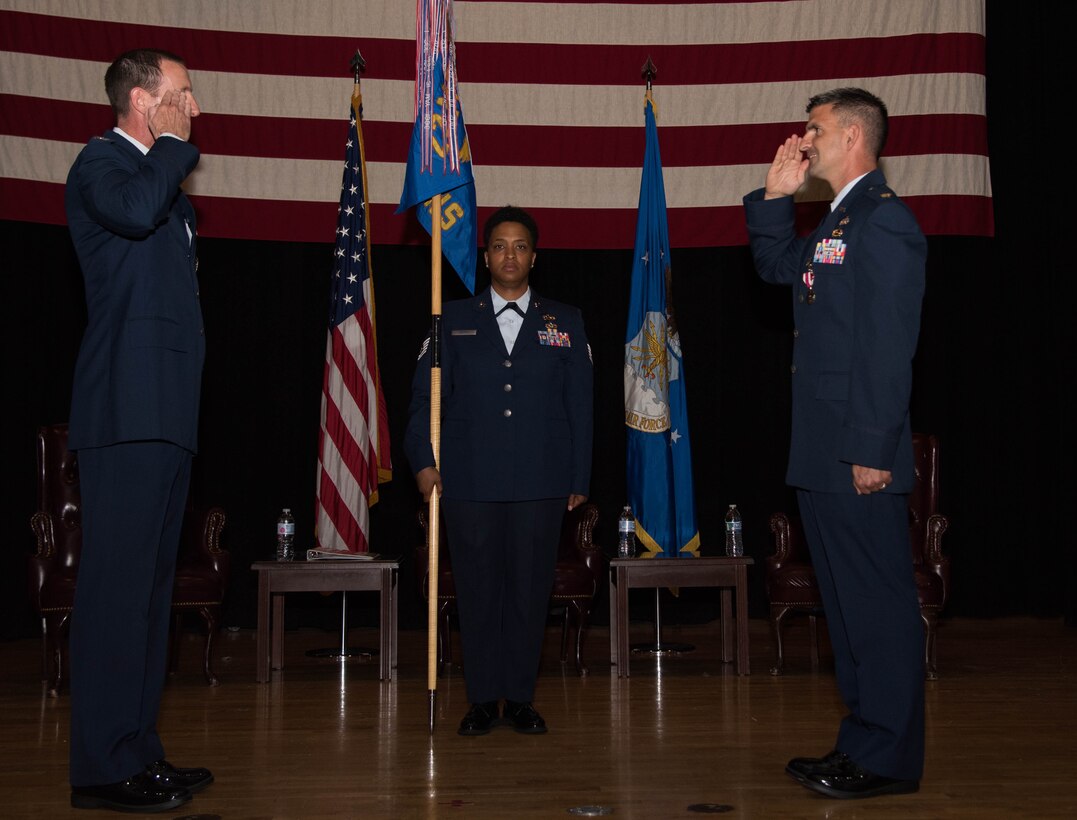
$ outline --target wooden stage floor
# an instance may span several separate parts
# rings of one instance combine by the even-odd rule
[[[570,818],[577,807],[598,807],[616,818],[689,818],[712,813],[745,818],[1077,818],[1077,632],[1052,619],[958,620],[943,621],[939,631],[939,681],[927,683],[927,765],[919,794],[839,802],[811,794],[783,774],[788,757],[829,751],[842,710],[827,663],[815,674],[808,664],[806,620],[791,624],[786,676],[770,677],[771,642],[765,621],[751,621],[751,677],[737,677],[719,660],[717,624],[665,628],[664,641],[696,644],[693,652],[667,657],[635,656],[630,680],[609,674],[607,629],[593,629],[586,643],[591,675],[583,680],[557,662],[559,630],[550,629],[536,701],[552,730],[545,736],[522,736],[502,727],[485,737],[461,738],[454,731],[467,705],[459,669],[439,682],[437,731],[428,734],[424,632],[401,632],[398,676],[391,684],[378,682],[376,660],[336,661],[305,656],[306,649],[336,645],[339,636],[316,630],[291,631],[286,638],[286,668],[266,684],[254,683],[254,631],[225,632],[216,651],[221,687],[207,688],[199,671],[201,637],[185,635],[180,673],[167,685],[160,723],[169,758],[176,764],[212,767],[218,781],[172,818]],[[40,644],[29,640],[0,643],[0,816],[7,818],[108,817],[108,813],[70,810],[67,782],[68,698],[48,699],[38,678]],[[377,646],[376,630],[355,628],[348,637],[351,645]],[[652,640],[650,625],[632,624],[633,641]]]

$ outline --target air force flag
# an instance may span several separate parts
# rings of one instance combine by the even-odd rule
[[[699,538],[695,514],[683,368],[680,342],[671,304],[671,269],[664,186],[653,100],[649,91],[645,100],[646,143],[641,185],[625,349],[624,375],[628,497],[636,518],[636,533],[648,557],[699,557]]]

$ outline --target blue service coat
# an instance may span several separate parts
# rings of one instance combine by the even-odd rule
[[[916,781],[922,776],[924,743],[923,635],[910,555],[905,497],[914,481],[909,414],[912,372],[925,279],[926,242],[911,212],[886,185],[882,173],[875,169],[858,182],[809,238],[795,238],[793,197],[765,201],[761,189],[745,197],[749,236],[757,269],[763,280],[792,286],[795,339],[792,369],[793,422],[787,482],[798,488],[798,502],[827,617],[838,685],[850,713],[842,721],[835,747],[871,773]],[[882,493],[855,495],[851,464],[891,471],[892,480]]]
[[[68,224],[84,277],[88,319],[75,370],[68,444],[74,449],[104,446],[124,441],[165,440],[195,452],[205,342],[196,271],[195,214],[180,186],[198,162],[199,150],[188,142],[166,136],[156,141],[145,156],[121,134],[111,131],[88,142],[69,172],[65,196]]]
[[[926,241],[912,213],[888,186],[881,171],[875,169],[860,180],[811,237],[796,238],[793,197],[764,200],[762,188],[744,197],[751,248],[759,275],[768,282],[791,285],[795,338],[792,365],[792,433],[787,479],[789,485],[815,491],[854,493],[850,464],[892,471],[893,480],[885,492],[909,493],[914,482],[909,409],[913,367],[925,283]],[[814,299],[810,304],[804,274],[812,263]],[[816,256],[821,240],[829,240],[830,247]]]
[[[145,156],[121,134],[111,131],[89,142],[70,169],[65,195],[68,224],[84,277],[88,319],[75,370],[69,432],[69,446],[79,451],[83,507],[83,541],[71,631],[71,784],[81,786],[117,782],[165,755],[155,727],[165,668],[175,563],[197,433],[204,340],[196,271],[194,210],[179,187],[198,162],[198,148],[173,137],[158,138]]]
[[[472,298],[444,304],[441,345],[442,412],[440,469],[444,497],[472,501],[497,502],[563,498],[571,494],[588,495],[591,466],[593,386],[591,355],[579,309],[533,294],[512,353],[508,354],[487,291]],[[435,465],[429,439],[430,353],[425,344],[416,369],[405,448],[413,472]]]

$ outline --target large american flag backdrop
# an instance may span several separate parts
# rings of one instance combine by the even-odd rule
[[[671,243],[674,248],[745,243],[740,198],[760,185],[778,142],[804,125],[803,107],[810,94],[839,85],[864,85],[888,102],[893,124],[882,168],[930,234],[991,235],[993,228],[985,114],[985,12],[983,0],[787,0],[775,2],[532,2],[528,0],[457,0],[455,8],[460,88],[473,156],[480,217],[509,202],[535,211],[546,247],[632,248],[644,141],[640,69],[649,55],[658,67],[659,112]],[[203,159],[187,183],[205,236],[327,242],[333,239],[340,180],[341,101],[351,93],[349,61],[358,46],[368,63],[363,81],[370,211],[378,243],[429,242],[411,213],[393,215],[401,189],[414,111],[415,5],[407,0],[184,0],[0,0],[0,218],[63,224],[62,187],[68,168],[86,139],[112,125],[101,79],[111,58],[130,47],[157,46],[185,56],[203,113],[193,131]]]

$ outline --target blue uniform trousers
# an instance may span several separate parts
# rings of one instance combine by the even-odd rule
[[[924,635],[914,580],[908,529],[907,499],[904,495],[885,493],[862,495],[797,490],[797,495],[805,532],[823,601],[834,655],[837,682],[849,714],[842,720],[835,748],[875,774],[901,779],[920,780],[924,756]]]
[[[550,499],[516,502],[478,502],[444,498],[443,505],[460,621],[468,701],[478,703],[506,699],[524,703],[533,699],[555,570],[560,530],[568,499]]]
[[[145,441],[78,450],[82,512],[83,541],[70,636],[72,718],[70,760],[71,786],[99,785],[124,780],[165,755],[155,726],[166,673],[170,612],[178,547],[191,471],[191,453],[184,448],[165,441]]]

